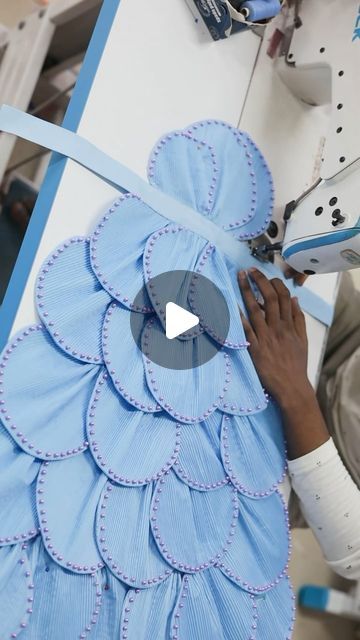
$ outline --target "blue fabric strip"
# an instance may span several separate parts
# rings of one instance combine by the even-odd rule
[[[88,169],[114,187],[137,195],[148,205],[161,215],[187,227],[217,246],[228,258],[236,269],[247,269],[254,265],[270,277],[282,277],[280,270],[272,264],[261,264],[251,256],[246,246],[235,240],[211,221],[204,218],[196,211],[151,186],[132,171],[100,150],[90,142],[63,127],[56,126],[6,105],[0,108],[0,130],[19,136],[71,159]],[[326,325],[331,325],[334,307],[305,287],[298,288],[290,281],[285,282],[292,294],[296,294],[303,309]]]

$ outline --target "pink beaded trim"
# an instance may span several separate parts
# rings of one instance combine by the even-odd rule
[[[130,301],[124,292],[115,289],[108,281],[102,272],[101,272],[99,264],[97,262],[97,243],[102,230],[110,219],[111,215],[115,213],[116,209],[125,201],[129,199],[134,199],[141,202],[141,199],[137,196],[130,193],[126,193],[119,197],[119,198],[108,211],[97,226],[90,240],[90,257],[93,270],[103,288],[114,298],[131,310],[146,313],[150,313],[154,310],[150,307],[144,306],[142,307],[134,304],[134,301]]]
[[[162,536],[158,522],[157,514],[161,506],[161,501],[160,497],[163,490],[161,485],[166,482],[165,478],[169,473],[168,471],[164,477],[160,479],[156,485],[152,502],[150,522],[155,540],[160,552],[166,561],[169,564],[179,571],[189,573],[197,573],[217,564],[224,554],[226,554],[232,542],[232,539],[235,534],[235,530],[239,512],[239,506],[236,489],[232,489],[232,498],[233,508],[232,519],[228,536],[224,545],[221,550],[217,555],[198,565],[194,566],[177,560],[169,550],[168,546]]]
[[[90,621],[79,636],[79,640],[85,640],[86,638],[98,621],[101,608],[102,604],[102,598],[101,583],[99,579],[99,574],[94,574],[91,574],[91,576],[94,580],[93,585],[96,591],[96,596],[95,607],[91,615]]]
[[[208,144],[193,137],[190,132],[180,131],[176,131],[176,132],[168,134],[158,142],[150,156],[148,167],[148,178],[151,184],[155,184],[158,186],[155,180],[156,163],[159,155],[166,145],[170,141],[174,138],[182,137],[194,143],[199,148],[197,149],[206,147],[210,154],[211,161],[213,168],[212,176],[208,191],[208,196],[207,205],[204,210],[206,215],[210,215],[214,206],[214,197],[218,179],[217,175],[219,170],[218,169],[215,151],[213,146]]]
[[[162,408],[159,404],[147,405],[137,399],[127,391],[124,385],[124,382],[120,380],[113,366],[108,344],[109,333],[108,332],[112,314],[117,305],[116,303],[112,303],[109,307],[106,314],[103,327],[102,338],[102,344],[105,360],[105,364],[113,381],[115,387],[122,397],[130,404],[139,410],[145,412],[154,413],[162,410]]]
[[[45,452],[36,446],[35,442],[29,442],[28,438],[20,431],[10,415],[4,399],[0,399],[0,415],[1,421],[4,426],[18,444],[22,450],[34,457],[43,460],[56,460],[74,456],[86,450],[89,442],[85,441],[76,448],[56,452],[50,451]],[[5,348],[0,365],[0,397],[5,394],[3,378],[5,369],[8,361],[13,351],[17,348],[20,343],[34,332],[39,331],[47,331],[43,325],[32,325],[17,335],[9,345]]]
[[[152,481],[158,479],[173,466],[180,450],[181,424],[176,424],[175,441],[175,446],[170,459],[165,462],[160,471],[156,472],[153,476],[142,479],[127,478],[117,473],[109,467],[107,462],[99,451],[99,443],[91,438],[96,437],[96,412],[102,386],[109,377],[106,373],[100,376],[96,385],[92,398],[89,410],[87,425],[90,442],[90,448],[94,459],[97,464],[104,473],[115,482],[121,485],[129,486],[138,486],[148,484]]]
[[[283,482],[287,474],[287,468],[286,459],[284,456],[284,470],[279,480],[275,481],[271,486],[266,489],[262,489],[255,491],[247,487],[240,482],[234,472],[231,461],[230,451],[230,447],[228,443],[228,423],[231,417],[223,416],[221,435],[221,453],[222,459],[225,469],[229,475],[229,479],[239,492],[247,496],[254,498],[260,498],[267,497],[277,489],[279,484]]]
[[[13,639],[17,638],[23,629],[25,629],[28,625],[29,619],[33,611],[32,607],[33,599],[32,595],[29,595],[27,599],[27,605],[25,621],[24,618],[19,625],[17,630],[11,633],[9,637]],[[24,574],[25,581],[28,589],[32,592],[34,588],[34,584],[32,582],[32,578],[28,559],[25,553],[24,556],[19,559],[18,563],[22,566],[26,565],[27,568]],[[21,548],[23,552],[27,549],[27,545],[23,544]]]
[[[58,550],[55,549],[51,541],[52,539],[51,533],[48,527],[47,517],[47,513],[45,505],[45,480],[47,473],[49,462],[44,462],[41,467],[38,479],[38,484],[36,492],[37,496],[37,505],[38,515],[40,522],[42,538],[46,549],[49,554],[55,561],[66,569],[82,574],[93,573],[98,569],[102,569],[104,565],[102,562],[92,563],[91,566],[84,565],[82,566],[75,562],[65,559]]]
[[[195,298],[194,297],[196,293],[196,283],[198,276],[194,274],[191,284],[189,301],[193,311],[199,318],[200,323],[204,330],[221,345],[234,349],[242,349],[247,348],[251,344],[246,340],[240,343],[236,343],[229,341],[226,337],[217,335],[213,329],[207,324],[205,319],[201,316],[199,311],[196,306]],[[200,257],[196,271],[198,274],[202,274],[203,268],[205,266],[206,262],[215,249],[215,245],[208,244],[206,249]]]
[[[181,614],[185,604],[186,599],[188,595],[189,581],[189,576],[185,575],[183,578],[182,586],[179,598],[178,599],[177,604],[173,618],[172,623],[172,631],[171,640],[179,640],[180,622]]]
[[[49,310],[46,308],[46,304],[43,300],[46,293],[44,289],[46,286],[46,279],[47,275],[57,260],[71,245],[85,243],[89,244],[89,240],[82,237],[73,237],[66,241],[56,249],[52,255],[48,257],[41,270],[37,279],[36,286],[36,297],[37,309],[40,317],[46,326],[53,339],[60,348],[69,355],[81,361],[89,363],[100,364],[102,361],[101,355],[86,354],[78,351],[75,347],[70,345],[57,328],[55,319],[51,317]]]
[[[106,522],[106,509],[109,503],[110,495],[113,488],[111,482],[108,482],[103,493],[103,497],[98,514],[98,539],[99,549],[104,560],[109,568],[116,577],[133,588],[137,587],[142,589],[151,587],[165,580],[172,573],[172,569],[165,569],[163,573],[151,578],[142,578],[134,576],[129,576],[123,568],[119,567],[118,563],[113,558],[107,546],[105,520]]]
[[[284,517],[287,531],[288,545],[287,561],[284,567],[274,579],[269,583],[262,585],[254,585],[244,580],[240,575],[236,575],[230,568],[226,566],[226,562],[221,561],[216,563],[216,566],[221,569],[224,574],[232,581],[240,585],[240,587],[247,591],[255,594],[259,594],[268,591],[278,585],[281,579],[287,576],[287,572],[288,572],[292,546],[288,511],[283,497],[278,489],[273,493],[277,493],[281,500],[284,512]]]
[[[142,592],[139,588],[134,590],[129,590],[126,596],[123,609],[121,621],[121,640],[128,640],[128,627],[130,614],[137,596]]]
[[[229,477],[225,477],[221,480],[215,482],[209,483],[205,483],[199,480],[191,478],[184,468],[184,466],[177,460],[174,464],[173,469],[178,477],[182,480],[189,486],[193,489],[196,489],[200,491],[205,491],[214,490],[224,486],[229,483]]]
[[[148,358],[150,353],[146,351],[146,343],[143,342],[143,350],[147,383],[151,391],[151,392],[165,410],[179,422],[188,423],[194,423],[201,422],[210,416],[218,407],[220,402],[223,398],[228,389],[227,385],[230,383],[231,369],[230,360],[228,354],[223,354],[225,361],[225,377],[224,386],[221,393],[218,397],[218,401],[212,403],[212,404],[209,408],[205,410],[203,414],[199,416],[185,416],[181,414],[165,401],[165,398],[161,395],[157,396],[159,393],[158,383],[154,377],[154,372],[152,368],[153,364]],[[153,318],[147,322],[146,329],[150,330],[153,323]],[[145,335],[150,335],[146,333]]]
[[[2,547],[15,544],[19,542],[24,542],[30,540],[35,537],[40,533],[40,528],[34,529],[23,533],[12,536],[0,537],[0,547]]]
[[[289,634],[286,638],[286,640],[292,640],[292,634],[294,629],[296,618],[296,596],[295,596],[290,577],[286,575],[285,579],[286,579],[288,583],[289,589],[292,595],[291,596],[293,604],[292,605],[292,615],[291,624],[288,630]]]
[[[150,236],[146,243],[144,254],[144,268],[145,280],[148,285],[149,296],[162,325],[164,326],[166,311],[159,298],[156,292],[154,283],[149,281],[157,276],[152,276],[151,262],[152,252],[157,240],[163,235],[171,233],[173,234],[185,231],[195,236],[193,232],[180,225],[173,224],[171,223]],[[203,333],[203,329],[198,325],[194,330],[185,332],[179,336],[179,339],[186,339],[195,338]]]
[[[219,407],[223,412],[232,415],[249,415],[264,411],[266,409],[269,402],[269,395],[264,391],[265,400],[263,404],[259,404],[252,408],[251,407],[239,406],[237,403],[233,402],[222,401]]]

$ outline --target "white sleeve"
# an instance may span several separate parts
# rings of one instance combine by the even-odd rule
[[[337,573],[349,579],[360,579],[360,492],[350,476],[340,458],[332,439],[329,439],[326,443],[310,453],[288,463],[290,476],[293,488],[300,500],[303,513],[309,525],[312,529],[321,547],[329,566]]]

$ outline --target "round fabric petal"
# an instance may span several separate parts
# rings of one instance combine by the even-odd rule
[[[198,257],[206,245],[206,241],[195,233],[177,224],[170,224],[148,238],[144,254],[144,268],[149,298],[165,330],[165,311],[167,302],[171,301],[191,311],[188,301],[188,292],[191,281],[191,274],[195,269]],[[156,280],[156,276],[168,272],[183,272],[184,282],[177,282],[177,278],[170,276],[166,279]],[[196,334],[192,331],[190,337]],[[176,290],[173,289],[176,282]]]
[[[231,546],[219,565],[223,572],[233,581],[246,590],[253,592],[265,591],[275,586],[277,580],[285,574],[288,568],[290,535],[288,524],[288,515],[283,499],[279,493],[275,492],[268,497],[258,500],[239,495],[239,514],[238,521]]]
[[[102,640],[121,639],[121,634],[122,630],[121,619],[125,600],[128,590],[127,586],[114,577],[106,566],[101,571],[102,593],[100,613],[92,618],[89,625],[85,628],[86,633],[89,633],[89,626],[91,629],[91,639]]]
[[[248,345],[239,315],[239,309],[225,261],[220,252],[212,245],[208,244],[200,257],[196,266],[196,272],[209,279],[223,295],[227,305],[230,321],[229,329],[227,335],[218,335],[218,328],[224,324],[218,316],[222,312],[221,305],[212,309],[209,315],[208,293],[202,285],[201,281],[195,273],[192,280],[190,303],[192,311],[200,318],[200,323],[211,337],[221,344],[232,349],[241,349],[247,347]]]
[[[91,262],[93,270],[103,288],[114,298],[130,309],[146,313],[152,311],[149,299],[144,288],[143,299],[137,298],[137,305],[134,307],[134,301],[144,284],[142,258],[146,241],[152,233],[164,226],[168,221],[132,194],[124,194],[108,211],[96,228],[90,240],[91,254]]]
[[[232,351],[229,356],[228,362],[229,366],[229,371],[226,382],[226,395],[221,400],[219,408],[227,413],[236,415],[251,414],[265,410],[269,401],[263,389],[249,354],[247,350],[243,349],[236,351]]]
[[[1,515],[0,530],[0,546],[13,544],[19,541],[24,541],[38,534],[38,523],[36,509],[36,480],[40,466],[39,462],[19,449],[12,439],[2,426],[0,426],[0,511]]]
[[[61,567],[52,560],[44,548],[40,537],[28,548],[27,552],[34,576],[34,597],[30,605],[32,612],[29,624],[20,637],[24,640],[37,640],[43,637],[46,629],[51,636],[51,640],[63,640],[65,629],[67,638],[78,638],[82,639],[87,637],[89,626],[93,631],[102,607],[102,595],[101,572],[91,575],[75,575]]]
[[[140,342],[140,337],[143,329],[143,325],[147,322],[146,317],[139,313],[134,314],[132,321],[132,331],[130,325],[130,313],[120,305],[113,303],[109,308],[104,322],[102,342],[105,362],[116,389],[126,401],[141,411],[153,413],[161,410],[161,406],[157,404],[146,383],[142,354],[137,346]]]
[[[215,489],[227,483],[228,479],[221,460],[220,445],[220,435],[222,416],[219,412],[215,412],[204,421],[198,424],[187,425],[183,424],[181,428],[181,449],[177,461],[174,466],[174,470],[179,477],[187,484],[191,487],[202,491],[206,490]]]
[[[180,446],[180,426],[163,412],[159,414],[152,415],[136,410],[124,401],[116,392],[107,374],[100,374],[89,408],[87,429],[91,450],[95,461],[99,466],[111,479],[120,484],[129,485],[142,485],[160,477],[175,463]]]
[[[214,222],[226,230],[236,229],[244,225],[253,218],[256,212],[257,196],[257,182],[263,180],[264,174],[258,176],[255,174],[247,137],[243,136],[239,130],[224,122],[209,120],[191,125],[187,130],[193,136],[211,146],[216,156],[218,172],[212,217]]]
[[[55,345],[42,325],[30,327],[14,338],[5,349],[0,365],[1,419],[5,427],[23,450],[41,459],[57,459],[77,454],[86,448],[85,431],[86,412],[99,369],[97,365],[81,363],[66,355]]]
[[[210,215],[212,211],[217,180],[217,165],[216,158],[213,148],[204,142],[199,141],[187,133],[178,131],[167,135],[156,144],[149,159],[148,174],[149,182],[166,193],[196,210],[206,216]]]
[[[61,349],[82,361],[98,363],[102,362],[101,333],[106,308],[111,300],[110,296],[101,286],[91,269],[89,241],[84,238],[72,238],[57,248],[44,264],[38,277],[36,289],[36,297],[38,313],[52,337]]]
[[[188,364],[189,368],[183,369],[172,369],[164,367],[150,361],[146,353],[160,353],[163,344],[168,350],[167,339],[158,321],[147,323],[145,335],[149,345],[149,352],[145,348],[143,357],[145,365],[146,380],[152,394],[163,408],[179,422],[192,423],[204,421],[218,407],[225,392],[229,357],[222,352],[214,349],[214,356],[204,364],[190,368],[193,363],[202,362],[203,353],[208,353],[208,342],[210,338],[203,334],[193,340],[181,341],[174,341],[172,347],[174,351],[174,362]]]
[[[98,551],[95,538],[95,518],[97,507],[106,479],[95,464],[90,453],[86,451],[82,455],[59,462],[43,463],[39,476],[37,492],[37,507],[41,530],[45,546],[48,552],[58,564],[74,572],[81,573],[91,573],[103,566]]]
[[[16,638],[27,627],[31,613],[31,604],[29,600],[32,596],[34,587],[30,567],[26,553],[22,544],[6,547],[0,549],[0,603],[1,639]]]
[[[219,162],[220,173],[215,205],[213,214],[216,218],[216,222],[239,240],[247,240],[258,236],[264,233],[270,223],[274,199],[274,191],[271,173],[265,159],[252,139],[244,132],[240,131],[221,121],[203,121],[191,126],[188,132],[207,143],[212,145]]]
[[[257,497],[263,497],[269,492],[274,491],[286,476],[286,450],[281,415],[274,402],[270,402],[266,410],[251,416],[224,416],[222,427],[222,458],[225,468],[233,483],[240,492]]]
[[[274,588],[255,599],[256,607],[257,619],[256,638],[266,638],[266,640],[291,640],[295,621],[295,596],[292,590],[289,578],[285,575],[277,584]]]
[[[209,569],[208,571],[195,575],[184,577],[182,591],[172,618],[172,640],[255,640],[253,633],[253,626],[256,622],[254,602],[255,597],[239,588],[228,580],[217,569]],[[259,640],[267,640],[269,636],[259,636]],[[279,635],[277,640],[284,640],[283,636]]]
[[[236,492],[230,485],[225,486],[214,491],[201,492],[191,489],[178,478],[171,470],[167,475],[158,482],[154,495],[151,512],[151,524],[158,547],[165,559],[175,568],[183,572],[197,572],[205,569],[219,561],[231,544],[233,530],[236,525],[238,513],[238,504]]]
[[[137,488],[114,486],[108,483],[104,490],[98,512],[97,527],[97,537],[99,550],[106,564],[118,579],[133,587],[144,588],[153,586],[162,581],[171,574],[171,570],[159,552],[155,544],[150,527],[150,509],[154,486],[150,484]]]
[[[181,577],[179,573],[174,573],[163,582],[152,589],[143,589],[129,590],[124,604],[121,627],[123,632],[119,640],[142,640],[170,638],[171,624],[171,614],[174,609],[181,590]]]

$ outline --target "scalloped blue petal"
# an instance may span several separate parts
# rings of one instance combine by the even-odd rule
[[[100,472],[88,450],[79,456],[57,462],[43,463],[39,476],[37,488],[37,507],[43,541],[48,552],[58,564],[77,573],[90,573],[103,566],[98,551],[95,538],[95,517],[102,490],[107,480],[106,476]]]
[[[144,268],[146,284],[151,280],[147,287],[148,293],[152,304],[165,330],[165,313],[166,303],[170,300],[175,303],[190,310],[188,299],[188,291],[190,284],[190,278],[188,272],[194,272],[199,255],[207,244],[205,239],[178,224],[170,224],[159,231],[150,236],[146,244],[144,255]],[[164,272],[183,271],[184,285],[180,286],[180,278],[176,292],[174,290],[175,277],[158,280],[152,280]]]
[[[181,448],[176,462],[173,468],[176,474],[187,484],[192,488],[200,490],[206,490],[215,489],[227,483],[226,473],[222,463],[220,449],[220,434],[221,430],[222,414],[216,411],[203,422],[196,424],[187,425],[183,424],[181,428]]]
[[[209,309],[208,292],[202,285],[198,286],[199,279],[194,275],[191,292],[191,296],[189,299],[191,308],[194,313],[199,316],[201,324],[212,337],[218,342],[229,348],[236,349],[241,349],[248,345],[239,315],[239,309],[226,263],[222,255],[213,245],[207,244],[205,250],[199,258],[196,267],[196,271],[211,281],[218,289],[222,293],[228,309],[230,322],[227,335],[216,335],[216,328],[224,325],[218,314],[222,314],[222,308],[220,304],[216,307],[211,308],[211,316],[209,316]],[[206,326],[201,320],[205,316]]]
[[[165,225],[169,221],[157,213],[137,197],[131,194],[126,194],[116,201],[97,226],[90,240],[91,262],[93,270],[101,285],[114,298],[130,309],[137,311],[147,312],[151,311],[149,299],[144,288],[142,297],[137,297],[144,284],[144,280],[142,264],[145,244],[150,235]],[[136,308],[134,304],[135,298],[137,298]]]
[[[221,561],[219,565],[223,572],[233,581],[246,590],[254,592],[268,589],[276,585],[275,581],[286,573],[289,554],[289,545],[290,537],[288,525],[288,516],[282,497],[276,492],[265,498],[258,500],[239,495],[239,515],[237,524],[229,550]]]
[[[202,360],[203,349],[207,354],[210,338],[204,333],[194,340],[180,341],[182,340],[173,341],[174,361],[179,362],[189,363],[189,368],[182,370],[166,368],[149,360],[145,345],[143,358],[147,383],[152,394],[163,408],[179,422],[192,423],[203,421],[213,413],[220,403],[225,383],[228,358],[222,351],[217,351],[214,347],[214,356],[204,364],[190,368],[192,364]],[[160,353],[162,348],[166,348],[167,339],[158,320],[149,323],[143,335],[154,352]]]
[[[6,547],[0,549],[0,631],[2,640],[6,640],[9,638],[17,638],[20,633],[22,638],[23,631],[26,627],[29,621],[31,609],[31,604],[28,599],[32,597],[33,591],[32,577],[29,562],[25,551],[21,544],[12,546]]]
[[[262,497],[266,491],[274,491],[279,483],[283,481],[286,474],[286,452],[281,415],[274,402],[270,402],[266,410],[251,416],[224,416],[222,430],[222,458],[225,468],[233,483],[240,492],[258,497]]]
[[[0,532],[0,546],[12,544],[34,537],[38,532],[38,522],[36,510],[36,480],[40,466],[39,462],[19,449],[5,429],[0,424],[0,511],[1,515]]]
[[[85,431],[86,412],[93,388],[100,368],[93,364],[80,363],[62,352],[55,344],[42,326],[30,327],[13,338],[4,351],[1,363],[0,391],[2,391],[2,406],[0,412],[2,422],[21,449],[41,459],[57,459],[77,454],[86,448]]]
[[[51,560],[39,537],[34,543],[28,546],[27,552],[34,576],[33,602],[29,605],[32,610],[28,626],[21,634],[22,640],[37,640],[51,636],[51,640],[63,640],[65,632],[66,638],[87,638],[86,626],[93,628],[92,619],[97,619],[96,611],[101,611],[101,573],[94,575],[75,575],[64,569]]]
[[[98,511],[97,526],[97,535],[98,547],[104,561],[117,578],[134,588],[138,587],[142,588],[151,587],[165,579],[172,571],[159,552],[154,541],[150,526],[150,510],[153,491],[153,484],[133,488],[117,486],[107,483],[102,495]]]
[[[176,569],[191,573],[203,570],[217,562],[223,555],[231,542],[229,538],[232,528],[236,526],[238,504],[235,490],[229,484],[214,491],[200,492],[192,489],[180,480],[171,470],[166,476],[157,483],[151,509],[151,525],[159,549],[165,559]]]
[[[278,582],[276,586],[256,599],[258,617],[257,621],[256,638],[270,640],[291,640],[295,619],[295,596],[292,590],[289,578],[286,576]]]
[[[219,404],[219,408],[225,412],[233,415],[254,414],[267,408],[268,400],[257,374],[250,356],[246,349],[229,351],[230,372],[226,380],[226,393]]]
[[[89,407],[87,431],[91,450],[95,461],[99,466],[111,479],[120,484],[129,485],[142,485],[160,477],[175,463],[180,446],[180,426],[163,412],[153,415],[136,410],[122,399],[116,392],[112,383],[107,374],[100,374]]]
[[[218,185],[213,213],[214,221],[238,239],[243,240],[261,235],[267,228],[270,223],[273,205],[273,183],[270,171],[263,156],[257,146],[247,134],[224,122],[210,120],[199,122],[189,128],[187,132],[213,147],[219,165]]]
[[[36,299],[38,312],[41,319],[54,340],[60,348],[81,361],[97,363],[102,362],[101,335],[103,322],[107,306],[111,301],[111,297],[100,285],[91,268],[90,257],[89,241],[84,238],[72,238],[61,245],[48,257],[39,273],[36,288]]]
[[[208,571],[192,576],[184,576],[182,592],[174,612],[172,620],[172,640],[256,640],[252,633],[252,626],[255,622],[254,616],[255,612],[254,603],[255,598],[230,582],[217,569],[209,569]],[[259,640],[268,640],[268,636],[259,636]],[[280,635],[276,640],[283,640]]]
[[[177,131],[163,137],[155,146],[150,156],[148,171],[149,182],[169,195],[191,207],[206,216],[210,216],[213,206],[217,177],[217,168],[216,157],[213,149],[205,143],[200,141],[186,133]]]
[[[104,640],[121,639],[121,620],[123,607],[128,590],[127,586],[114,577],[107,567],[101,570],[102,584],[102,590],[100,614],[92,619],[97,620],[95,624],[91,620],[91,640]]]
[[[137,345],[140,340],[142,330],[147,317],[140,314],[133,314],[132,325],[134,333],[131,332],[130,321],[131,314],[119,304],[113,303],[109,308],[105,318],[102,338],[105,363],[116,389],[123,398],[137,409],[147,412],[153,413],[161,410],[150,391],[146,382],[142,354]],[[135,343],[135,329],[137,329],[137,334]]]
[[[171,624],[171,614],[181,591],[181,577],[179,573],[174,573],[163,582],[152,589],[142,590],[131,590],[129,591],[124,604],[121,627],[123,632],[118,640],[148,640],[153,639],[159,640],[170,638]]]

